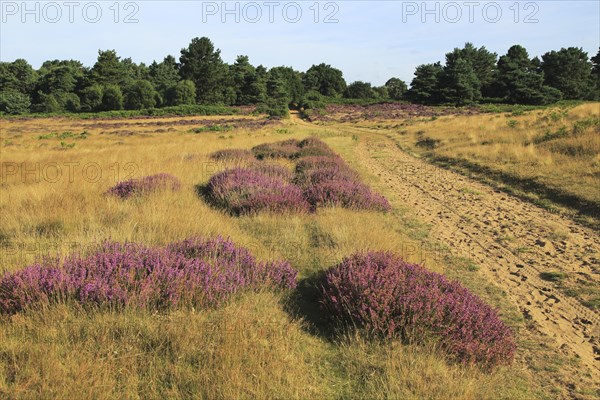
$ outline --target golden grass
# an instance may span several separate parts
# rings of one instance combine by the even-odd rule
[[[419,154],[426,154],[473,163],[521,180],[532,180],[544,186],[582,199],[600,205],[600,120],[600,103],[587,103],[569,109],[553,108],[528,112],[522,115],[504,114],[482,114],[471,116],[446,116],[431,120],[414,121],[396,132],[393,137],[405,148]],[[369,120],[361,124],[367,128],[373,124]],[[428,140],[431,146],[426,146]]]
[[[446,362],[442,353],[432,348],[370,343],[356,336],[330,340],[306,328],[308,323],[286,312],[286,297],[265,293],[243,295],[220,309],[207,311],[182,309],[159,315],[145,310],[109,311],[83,311],[73,304],[62,304],[26,314],[0,318],[0,398],[390,398],[538,398],[547,382],[532,379],[521,354],[515,367],[488,373]],[[189,134],[189,126],[177,126],[177,119],[159,119],[174,124],[174,131],[158,132],[120,120],[86,121],[51,119],[1,121],[2,161],[0,247],[3,269],[15,271],[47,252],[65,254],[73,248],[79,250],[105,239],[161,244],[195,235],[224,235],[249,248],[260,258],[287,257],[305,278],[332,265],[351,252],[369,249],[391,249],[403,253],[410,261],[422,261],[423,254],[418,249],[427,232],[394,203],[392,214],[326,209],[315,215],[262,215],[233,218],[205,204],[196,193],[196,185],[205,183],[214,172],[223,167],[210,160],[209,153],[222,148],[250,148],[256,144],[317,133],[353,165],[359,168],[352,156],[356,142],[345,131],[332,128],[320,129],[288,123],[286,135],[277,133],[276,126],[259,130],[234,130],[224,136],[218,133]],[[180,178],[184,186],[179,193],[161,193],[124,201],[104,196],[104,192],[119,180],[166,171]],[[426,263],[428,268],[456,276],[498,307],[517,330],[523,322],[514,315],[519,314],[478,277],[446,259],[431,256]],[[37,139],[53,130],[78,132],[85,130],[90,134],[86,139],[70,140],[72,148],[61,147],[59,139]],[[61,167],[58,178],[49,170]],[[364,176],[370,183],[377,184],[375,177]],[[95,178],[90,168],[102,173]]]

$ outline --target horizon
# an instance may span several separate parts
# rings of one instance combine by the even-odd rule
[[[565,47],[580,47],[592,58],[600,46],[600,4],[594,1],[482,2],[402,2],[389,1],[289,2],[207,2],[150,0],[133,2],[25,2],[1,1],[2,25],[0,61],[10,62],[23,57],[37,70],[44,61],[58,59],[75,59],[90,68],[95,63],[99,50],[114,49],[121,58],[131,58],[134,62],[148,65],[169,55],[179,59],[180,51],[195,37],[208,37],[221,52],[222,61],[232,64],[238,55],[247,55],[253,65],[262,65],[268,68],[284,65],[305,72],[311,65],[325,63],[341,70],[347,82],[366,81],[378,86],[393,76],[410,83],[416,66],[443,60],[446,53],[469,42],[502,56],[514,44],[523,45],[532,58]],[[352,35],[361,26],[369,28],[359,36]]]

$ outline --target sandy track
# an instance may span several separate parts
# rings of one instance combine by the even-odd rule
[[[540,278],[540,273],[547,271],[561,271],[578,274],[583,278],[600,285],[600,277],[594,270],[600,251],[600,238],[596,233],[569,220],[507,195],[456,173],[439,168],[403,152],[390,140],[379,135],[376,139],[367,137],[362,139],[357,148],[357,154],[361,163],[376,176],[424,221],[431,225],[430,238],[446,244],[455,255],[472,258],[480,268],[480,273],[507,292],[509,298],[548,340],[548,344],[564,353],[575,355],[588,367],[594,379],[600,379],[600,351],[599,314],[581,305],[575,298],[568,297]],[[521,245],[526,245],[530,251],[522,255],[502,242],[508,235]],[[556,238],[556,230],[568,233]]]

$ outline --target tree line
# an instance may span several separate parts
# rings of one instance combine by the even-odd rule
[[[75,60],[47,60],[37,71],[24,59],[0,63],[0,112],[9,114],[106,111],[127,109],[135,110],[196,104],[255,105],[275,116],[286,115],[289,104],[307,108],[320,107],[330,99],[341,98],[381,101],[400,100],[423,104],[446,104],[465,105],[482,102],[496,102],[526,104],[548,104],[564,99],[598,100],[600,95],[600,52],[590,59],[581,48],[571,47],[545,53],[541,58],[530,58],[525,48],[519,45],[512,46],[505,55],[499,57],[484,47],[477,48],[469,43],[446,54],[444,66],[441,62],[417,66],[410,87],[399,78],[391,78],[382,86],[377,87],[361,80],[347,84],[341,70],[323,63],[311,66],[306,72],[300,72],[285,66],[268,69],[261,65],[253,66],[247,56],[240,55],[232,65],[223,62],[219,51],[208,37],[193,38],[189,45],[181,50],[178,60],[170,55],[159,62],[137,64],[129,58],[120,58],[114,50],[99,51],[97,60],[91,68]]]

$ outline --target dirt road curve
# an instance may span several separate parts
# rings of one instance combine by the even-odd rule
[[[423,220],[431,224],[430,237],[447,245],[456,255],[469,257],[475,261],[484,275],[508,293],[509,299],[517,305],[526,318],[535,323],[539,331],[548,337],[550,344],[563,352],[576,354],[596,378],[600,379],[600,350],[599,315],[571,298],[552,288],[550,283],[540,279],[540,273],[550,271],[564,271],[570,274],[578,274],[584,279],[600,285],[600,276],[593,271],[593,264],[598,262],[600,251],[600,237],[593,231],[564,218],[512,197],[458,174],[431,165],[402,151],[387,137],[361,139],[357,152],[362,164],[377,176]],[[519,253],[503,242],[507,237],[528,249],[527,253]],[[566,232],[557,238],[556,231]]]

